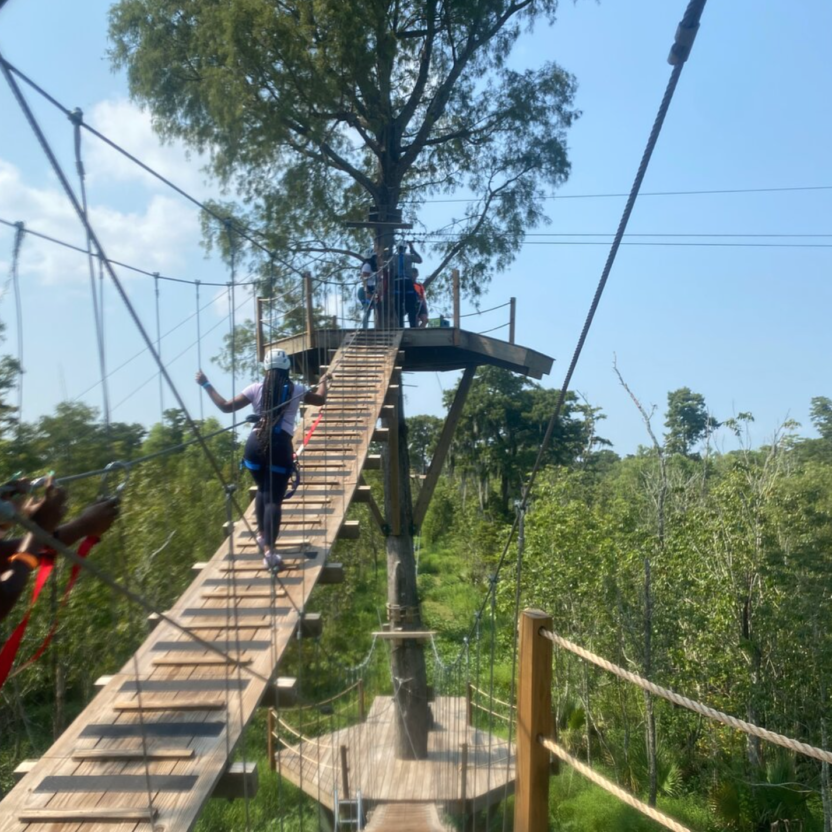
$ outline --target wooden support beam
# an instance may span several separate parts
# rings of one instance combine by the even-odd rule
[[[302,638],[314,638],[319,637],[322,633],[323,623],[321,614],[317,613],[304,613],[299,625]]]
[[[372,439],[373,442],[383,442],[388,441],[389,437],[389,428],[377,428],[373,430]]]
[[[162,619],[159,613],[150,613],[147,617],[148,630],[151,632],[161,623]]]
[[[215,787],[211,797],[216,798],[224,798],[229,800],[247,798],[252,798],[257,792],[259,785],[259,778],[256,764],[252,761],[232,762],[226,771],[220,778]]]
[[[357,540],[360,536],[360,522],[356,520],[345,520],[342,524],[338,532],[338,539]]]
[[[454,433],[459,422],[477,367],[469,366],[465,370],[459,384],[453,403],[446,419],[428,471],[421,488],[414,509],[414,525],[419,529],[423,523],[452,441]]]
[[[370,486],[363,483],[363,477],[359,481],[360,483],[355,490],[353,495],[352,502],[355,503],[369,503],[373,496]]]
[[[313,290],[311,273],[307,272],[303,276],[303,283],[305,298],[305,312],[306,334],[311,344],[314,327],[313,300]]]
[[[460,277],[458,269],[452,269],[452,284],[453,306],[453,326],[456,330],[460,328]]]
[[[550,770],[549,753],[538,741],[538,737],[551,735],[551,707],[552,643],[540,634],[541,628],[552,628],[552,618],[543,611],[530,609],[522,613],[519,625],[519,642],[520,646],[518,668],[516,777],[514,826],[515,832],[547,832]]]
[[[319,585],[331,585],[344,583],[345,578],[343,563],[328,563],[321,570],[317,583]]]
[[[262,362],[264,357],[265,340],[263,334],[263,312],[266,307],[267,299],[257,297],[256,302],[256,350],[257,360]]]
[[[397,404],[400,388],[400,384],[390,384],[387,391],[384,402],[385,405]]]
[[[395,536],[401,535],[401,497],[399,485],[399,474],[400,470],[399,461],[399,402],[397,396],[393,412],[386,417],[386,425],[389,431],[388,449],[389,459],[388,481],[386,485],[390,490],[390,515],[388,519],[389,533]]]
[[[342,744],[340,747],[340,756],[342,779],[342,792],[344,800],[350,800],[349,778],[348,755],[348,751],[347,746]]]
[[[260,702],[261,707],[275,708],[279,709],[292,707],[297,704],[297,680],[293,677],[278,677],[272,685],[266,689]]]
[[[380,508],[374,498],[370,486],[365,484],[362,476],[359,480],[359,485],[355,493],[361,492],[363,498],[359,501],[367,503],[371,514],[375,521],[381,533],[386,535],[387,531],[387,527],[386,522]]]
[[[15,783],[18,783],[35,768],[39,761],[36,759],[25,759],[13,770],[13,779]]]
[[[377,454],[369,454],[365,460],[364,466],[364,470],[380,470],[382,466],[381,461],[381,456]]]

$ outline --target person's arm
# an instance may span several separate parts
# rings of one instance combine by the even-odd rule
[[[54,536],[61,542],[69,546],[88,536],[99,538],[108,530],[119,514],[119,499],[115,497],[109,499],[96,502],[87,507],[78,517],[59,526],[55,531]]]
[[[7,559],[5,566],[0,574],[0,621],[4,618],[13,607],[26,587],[30,573],[39,565],[40,556],[43,546],[31,532],[23,540],[17,552]],[[49,534],[52,535],[66,510],[66,494],[64,490],[53,485],[50,480],[44,497],[37,500],[30,500],[22,511],[27,516]]]
[[[251,404],[250,400],[245,396],[241,394],[237,395],[233,400],[229,401],[220,395],[209,381],[203,371],[199,370],[196,374],[196,382],[205,389],[210,398],[222,413],[232,413],[245,407]]]
[[[303,401],[308,404],[320,406],[326,402],[328,387],[329,374],[327,372],[320,380],[316,388],[307,392],[304,397]]]
[[[414,244],[410,241],[409,248],[410,254],[412,258],[412,262],[418,264],[422,264],[423,260],[421,256],[415,249]]]

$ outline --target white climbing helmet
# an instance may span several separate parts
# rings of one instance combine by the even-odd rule
[[[274,369],[289,370],[291,365],[290,360],[285,351],[281,349],[273,348],[266,352],[263,361],[263,369],[266,371]]]

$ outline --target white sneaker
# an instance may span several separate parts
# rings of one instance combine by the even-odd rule
[[[259,549],[260,549],[261,553],[265,553],[266,548],[264,535],[259,531],[256,536],[256,542]]]
[[[264,554],[263,563],[265,568],[275,573],[279,573],[285,568],[283,560],[281,556],[273,550],[269,550]]]

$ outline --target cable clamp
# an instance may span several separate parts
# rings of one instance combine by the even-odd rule
[[[120,497],[126,486],[129,480],[130,468],[127,462],[121,461],[113,461],[105,467],[101,482],[100,495],[101,499],[109,499],[113,497]],[[114,473],[120,471],[123,475],[123,479],[115,488],[112,494],[109,493],[108,486],[109,479]]]
[[[225,484],[225,493],[229,498],[237,490],[237,486],[233,483]]]
[[[74,126],[78,127],[82,126],[83,122],[83,111],[78,107],[77,107],[68,114],[68,118]]]
[[[670,51],[668,58],[668,63],[673,66],[686,62],[689,56],[700,25],[699,22],[690,27],[680,23],[675,34],[675,41]]]

